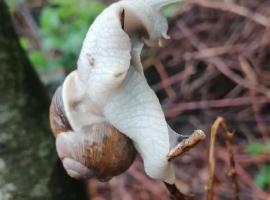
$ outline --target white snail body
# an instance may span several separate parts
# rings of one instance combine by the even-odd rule
[[[167,124],[159,101],[155,94],[149,86],[143,74],[143,69],[140,58],[140,54],[144,44],[159,44],[162,38],[169,39],[167,34],[168,26],[167,22],[160,12],[161,6],[175,1],[159,0],[123,0],[111,5],[99,15],[89,29],[83,44],[77,65],[77,69],[67,76],[63,84],[62,97],[66,117],[71,127],[75,134],[72,136],[64,131],[57,138],[59,156],[63,158],[70,156],[62,152],[59,144],[64,144],[71,140],[76,140],[76,134],[88,127],[94,126],[97,124],[107,124],[132,140],[132,144],[126,141],[124,148],[129,150],[133,159],[133,144],[142,157],[144,164],[146,173],[152,178],[161,180],[170,184],[174,183],[175,175],[171,165],[167,158],[171,148],[177,144],[177,138],[179,137]],[[87,174],[87,170],[78,164],[75,165]],[[80,141],[72,148],[79,149]]]

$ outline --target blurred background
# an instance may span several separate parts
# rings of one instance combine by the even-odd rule
[[[205,189],[208,181],[208,151],[211,126],[217,117],[221,116],[225,119],[228,129],[234,132],[233,144],[235,160],[235,169],[238,175],[240,199],[250,200],[267,199],[270,188],[270,22],[270,0],[188,0],[166,7],[163,11],[169,21],[169,33],[171,40],[166,41],[162,48],[145,48],[142,57],[145,74],[149,83],[160,99],[168,122],[174,129],[183,134],[190,134],[195,129],[203,129],[208,136],[206,140],[176,160],[177,185],[182,192],[195,195],[196,199],[204,199],[206,193]],[[74,70],[83,40],[88,29],[95,18],[105,7],[114,1],[108,0],[101,1],[95,0],[6,0],[14,28],[18,36],[5,32],[12,29],[4,19],[6,7],[0,8],[0,33],[11,40],[0,40],[0,48],[6,46],[7,51],[13,55],[6,61],[0,61],[1,72],[0,79],[0,200],[23,199],[91,199],[96,200],[109,199],[126,200],[169,199],[168,193],[163,185],[146,177],[143,171],[141,159],[137,159],[128,171],[105,184],[91,179],[87,183],[70,180],[62,171],[61,164],[55,164],[56,160],[53,138],[48,127],[48,103],[55,90],[62,82],[67,74]],[[217,137],[216,148],[215,199],[233,199],[234,194],[228,173],[229,158],[223,137],[221,133]],[[11,71],[2,63],[12,63]],[[13,41],[19,41],[20,48]],[[39,80],[35,78],[37,73]]]

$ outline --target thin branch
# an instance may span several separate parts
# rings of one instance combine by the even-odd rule
[[[222,117],[218,117],[215,121],[211,128],[210,148],[209,149],[209,177],[207,187],[207,200],[213,200],[214,198],[214,185],[215,167],[216,163],[215,156],[215,150],[216,138],[219,128],[222,128],[225,136],[225,142],[227,151],[229,155],[229,171],[228,176],[231,177],[232,186],[234,191],[234,198],[235,200],[239,200],[240,199],[239,194],[239,187],[237,175],[235,167],[235,161],[233,153],[233,150],[231,142],[232,139],[234,134],[228,131],[224,120]]]
[[[173,148],[167,156],[167,158],[169,161],[173,159],[174,158],[181,156],[184,153],[188,151],[196,145],[201,141],[205,139],[206,137],[206,136],[203,131],[199,130],[195,130],[189,137],[184,139],[177,145]]]
[[[171,84],[166,83],[166,79],[167,81],[169,77],[166,70],[165,69],[164,65],[162,64],[160,60],[152,58],[146,59],[143,63],[145,69],[152,65],[154,66],[157,71],[159,75],[161,80],[161,84],[162,84],[165,91],[170,99],[173,100],[176,98],[176,94],[172,87],[171,88]]]
[[[164,182],[164,183],[170,194],[170,196],[171,200],[196,200],[192,197],[186,196],[186,195],[180,192],[180,190],[178,190],[175,184],[173,184],[171,185]]]
[[[218,108],[233,107],[240,106],[251,105],[252,103],[251,97],[246,97],[230,98],[226,99],[210,100],[206,100],[190,102],[185,102],[177,104],[172,105],[170,108],[165,108],[165,113],[166,117],[173,117],[182,113],[186,111],[201,109],[214,108]],[[256,97],[256,103],[259,104],[264,104],[269,103],[269,98],[263,97]]]
[[[240,16],[245,17],[261,25],[269,28],[270,26],[270,19],[266,16],[263,15],[259,13],[254,12],[245,7],[232,2],[211,1],[206,0],[194,0],[190,2],[201,6],[204,7],[215,9],[218,9],[224,11],[231,12],[235,14]]]
[[[252,105],[252,110],[254,113],[254,114],[258,129],[261,134],[263,139],[266,140],[268,137],[268,130],[267,125],[264,120],[262,116],[261,117],[260,106],[256,100],[257,93],[254,89],[250,90],[250,94]],[[259,82],[255,72],[253,70],[251,66],[247,60],[243,57],[239,57],[239,60],[241,68],[244,73],[251,84],[253,84],[253,87],[251,88],[259,87]]]
[[[260,87],[255,87],[247,81],[243,79],[243,78],[232,71],[223,61],[223,60],[217,57],[211,57],[206,60],[213,65],[223,74],[228,78],[239,85],[240,85],[245,88],[252,89],[270,98],[270,90],[267,88],[261,85]],[[204,49],[208,49],[208,46],[200,41],[186,25],[183,21],[179,21],[177,24],[177,28],[179,28],[186,37],[187,38],[189,38],[189,40],[193,47],[199,50],[199,51],[203,51]]]

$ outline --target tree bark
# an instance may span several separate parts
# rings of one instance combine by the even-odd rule
[[[19,40],[12,26],[11,19],[4,1],[0,0],[0,200],[21,200],[44,199],[70,200],[74,199],[87,199],[83,182],[75,181],[69,178],[64,171],[60,162],[56,162],[57,159],[54,147],[54,139],[49,129],[48,120],[48,101],[45,90],[37,75],[31,65],[19,43]]]

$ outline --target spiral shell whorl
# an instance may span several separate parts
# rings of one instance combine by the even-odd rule
[[[54,96],[50,108],[50,121],[52,130],[55,137],[57,137],[57,141],[64,143],[57,146],[65,149],[58,149],[58,154],[61,159],[68,158],[78,161],[92,171],[94,176],[100,180],[105,181],[113,177],[122,173],[130,167],[135,157],[136,151],[131,140],[116,129],[106,122],[83,127],[80,131],[74,132],[73,131],[65,115],[63,104],[62,102],[61,87],[59,87]]]

